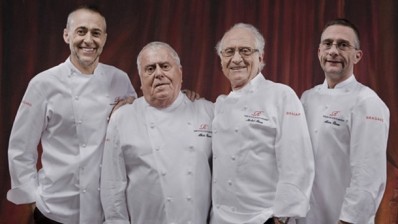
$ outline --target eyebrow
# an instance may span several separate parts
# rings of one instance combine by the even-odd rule
[[[156,64],[160,65],[167,64],[172,64],[170,62],[166,61],[164,62],[157,62],[150,64],[146,65],[145,67],[151,66],[155,66]]]
[[[340,39],[342,38],[336,39],[328,38],[323,40],[320,42],[332,41],[341,42],[345,42],[350,43],[350,41],[345,39]]]
[[[77,26],[75,30],[81,29],[88,30],[97,31],[104,32],[104,30],[100,28],[95,28],[89,29],[88,27],[84,26],[79,26],[78,28]]]

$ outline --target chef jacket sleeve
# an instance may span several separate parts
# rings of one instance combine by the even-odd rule
[[[101,176],[101,200],[105,216],[105,223],[129,224],[129,217],[127,209],[126,194],[125,194],[127,183],[127,177],[124,159],[122,150],[120,146],[120,142],[118,128],[118,112],[112,117],[108,126],[103,157]]]
[[[7,194],[7,199],[16,204],[22,204],[31,203],[36,201],[36,191],[38,186],[37,179],[37,170],[36,166],[38,157],[38,150],[37,148],[40,141],[41,135],[46,125],[46,109],[47,103],[44,92],[45,90],[45,85],[41,85],[37,79],[33,79],[29,84],[16,115],[10,136],[8,154],[9,169],[11,178],[11,188]]]
[[[279,102],[281,103],[279,112],[280,118],[277,136],[275,142],[276,161],[278,166],[279,178],[277,185],[275,200],[273,210],[276,217],[304,217],[309,209],[309,200],[314,178],[314,158],[309,133],[303,108],[301,103],[294,91],[289,88],[283,97]]]
[[[347,189],[341,210],[340,219],[351,223],[365,223],[371,216],[375,215],[385,190],[386,180],[386,151],[389,127],[389,110],[381,100],[377,97],[370,97],[358,103],[351,113],[352,120],[351,121],[350,159],[350,164],[351,170],[346,172],[351,172],[351,178],[350,185]]]
[[[132,85],[130,80],[126,74],[127,79],[126,77],[125,83],[129,86],[127,88],[127,92],[126,96],[128,97],[131,96],[135,98],[133,99],[137,99],[137,97],[138,97],[136,92],[133,86]]]

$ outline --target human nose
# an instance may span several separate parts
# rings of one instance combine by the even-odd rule
[[[164,76],[162,75],[164,75],[162,70],[158,64],[156,64],[156,67],[154,72],[155,76],[155,78],[160,78]]]
[[[328,53],[331,54],[337,54],[339,53],[339,49],[337,43],[332,43],[332,44],[328,50]]]
[[[233,61],[231,62],[240,63],[238,62],[242,61],[242,56],[240,54],[238,49],[235,49],[235,50],[231,59]]]
[[[93,38],[90,32],[87,32],[84,38],[84,41],[88,43],[91,43],[93,39]]]

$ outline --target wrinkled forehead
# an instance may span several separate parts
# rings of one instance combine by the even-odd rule
[[[353,29],[349,27],[341,25],[331,25],[324,30],[321,36],[321,42],[327,40],[335,41],[339,40],[343,40],[347,41],[351,43],[355,43],[357,42],[357,38],[355,33]]]
[[[141,55],[141,66],[145,66],[153,64],[168,63],[172,64],[175,63],[176,63],[168,49],[164,47],[159,47],[153,48],[149,47],[149,48],[144,49]]]
[[[255,47],[255,38],[253,34],[250,30],[243,28],[235,28],[226,33],[223,38],[221,44],[222,49],[228,48],[231,47]]]

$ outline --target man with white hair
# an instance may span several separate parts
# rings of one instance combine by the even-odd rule
[[[212,224],[234,224],[293,223],[295,217],[304,217],[309,209],[309,200],[314,174],[313,154],[305,116],[301,103],[294,91],[289,87],[285,85],[266,80],[261,72],[264,65],[263,59],[265,42],[263,37],[256,28],[248,24],[237,24],[227,31],[216,47],[221,61],[222,71],[231,83],[232,91],[227,95],[218,97],[215,106],[215,113],[213,123],[213,211]]]

